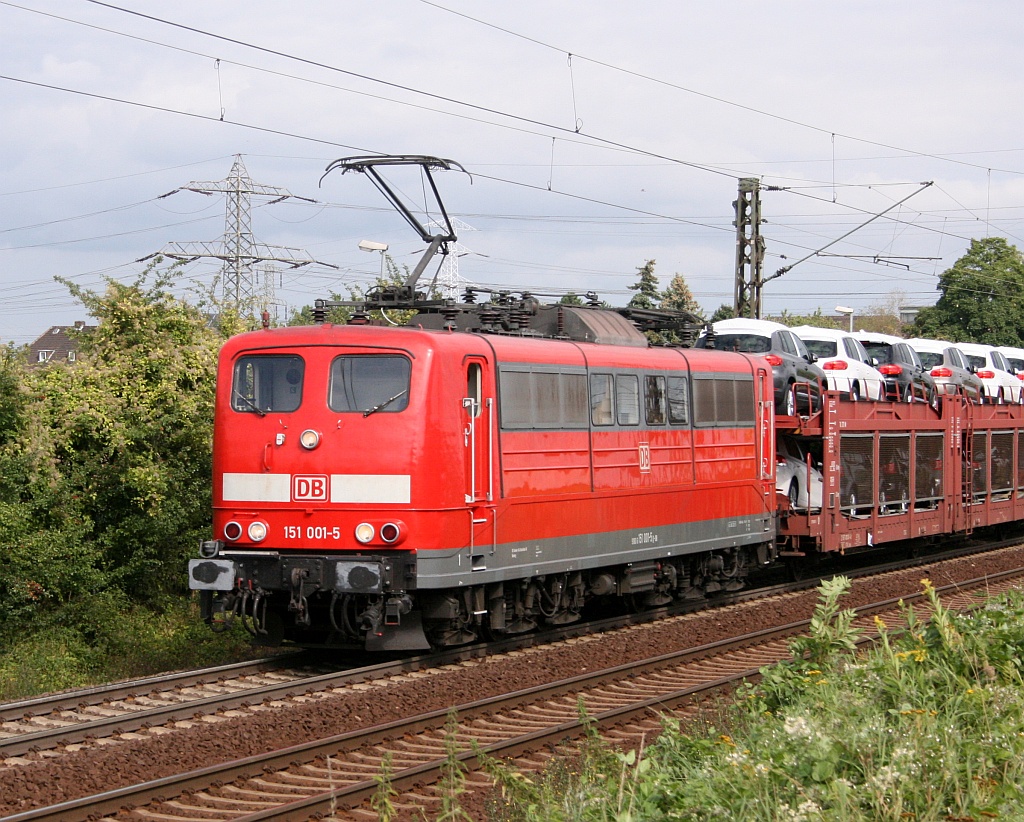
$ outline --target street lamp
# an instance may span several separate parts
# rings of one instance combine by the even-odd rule
[[[834,310],[841,315],[848,315],[849,319],[849,332],[852,334],[854,330],[854,308],[845,306],[836,306]]]
[[[389,247],[388,244],[380,242],[367,240],[361,240],[358,245],[359,249],[366,252],[372,252],[376,251],[380,252],[381,258],[380,279],[383,280],[384,272],[384,256]]]

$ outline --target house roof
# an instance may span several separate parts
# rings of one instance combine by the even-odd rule
[[[73,361],[78,348],[78,333],[84,331],[91,330],[97,326],[89,326],[83,321],[77,321],[71,326],[53,326],[29,345],[29,364]]]

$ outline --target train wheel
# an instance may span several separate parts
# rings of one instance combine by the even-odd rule
[[[801,557],[792,557],[786,558],[786,562],[787,570],[792,581],[796,582],[812,578],[819,574],[820,559],[820,555],[816,553],[811,553]]]

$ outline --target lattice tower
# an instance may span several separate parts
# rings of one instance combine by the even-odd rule
[[[308,198],[298,197],[279,187],[256,183],[249,177],[241,155],[236,155],[228,179],[220,181],[193,182],[164,196],[185,190],[208,195],[222,193],[226,198],[225,231],[219,243],[204,242],[170,243],[161,251],[161,255],[174,259],[194,260],[200,258],[212,258],[224,261],[221,272],[223,300],[239,310],[265,308],[277,303],[273,275],[260,277],[256,263],[283,263],[294,268],[318,262],[304,251],[259,243],[255,240],[251,225],[251,196],[271,197],[269,205],[289,198],[317,202]],[[320,262],[334,269],[338,266]]]

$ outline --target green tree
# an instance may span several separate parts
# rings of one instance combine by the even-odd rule
[[[184,592],[183,564],[200,538],[208,535],[211,504],[211,442],[216,360],[222,337],[239,329],[238,319],[230,312],[221,312],[217,329],[212,327],[206,314],[171,294],[175,270],[157,271],[156,263],[127,285],[110,279],[103,294],[65,283],[100,325],[81,337],[77,360],[14,372],[0,369],[0,383],[18,381],[18,402],[0,402],[0,426],[18,433],[12,437],[0,432],[0,465],[4,479],[0,486],[0,631],[9,634],[46,613],[65,613],[64,624],[75,623],[74,608],[95,609],[95,603],[157,602],[163,594]]]
[[[937,288],[942,293],[935,305],[919,312],[911,330],[914,335],[960,341],[971,341],[993,345],[1021,346],[1024,342],[1024,258],[1019,250],[1001,237],[972,240],[968,251],[940,276]]]
[[[693,314],[703,322],[704,316],[702,309],[694,297],[682,274],[676,273],[663,294],[660,306],[666,309],[685,311]]]
[[[819,307],[810,315],[791,314],[786,308],[778,315],[768,316],[764,318],[792,327],[806,325],[819,328],[831,328],[843,330],[847,330],[848,326],[846,319],[842,317],[826,316]]]
[[[384,254],[385,272],[384,277],[377,277],[373,285],[367,288],[357,284],[348,287],[348,297],[333,292],[326,299],[333,302],[353,302],[360,303],[376,290],[403,285],[411,273],[408,266],[399,267],[390,256]],[[405,323],[409,318],[415,315],[415,311],[389,309],[386,314],[383,310],[375,309],[367,314],[368,320],[398,324]],[[334,306],[326,310],[326,322],[341,325],[347,324],[358,311],[357,306]],[[285,324],[289,326],[299,326],[314,324],[314,305],[306,305],[299,309],[293,309]],[[428,298],[435,299],[439,297],[437,290],[432,288]]]
[[[647,261],[643,266],[638,267],[639,279],[634,285],[629,286],[630,290],[637,292],[629,301],[627,305],[632,308],[652,309],[657,307],[661,299],[658,280],[654,272],[656,261],[652,259]]]
[[[722,304],[712,315],[709,321],[713,323],[722,320],[736,318],[736,312],[733,306],[729,304]]]

